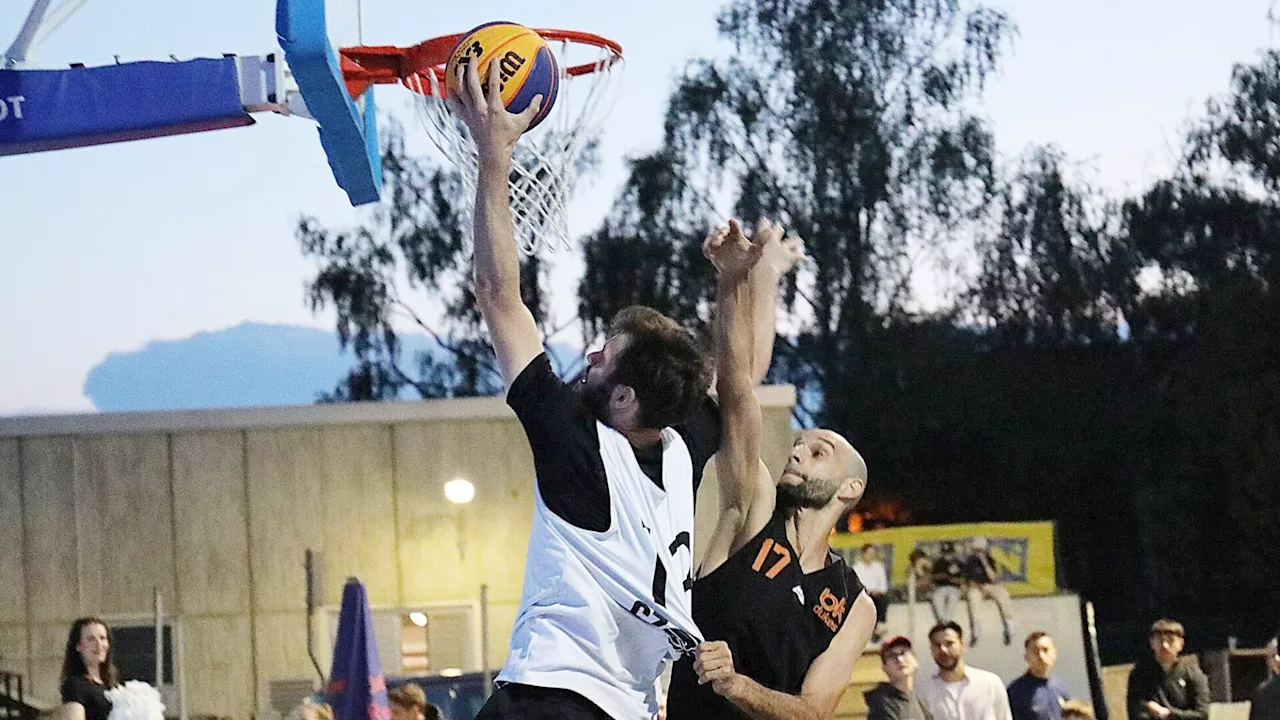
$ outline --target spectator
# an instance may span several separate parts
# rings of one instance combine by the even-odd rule
[[[441,720],[441,713],[439,709],[427,702],[425,693],[421,687],[415,683],[408,682],[388,692],[388,700],[391,712],[391,720]]]
[[[965,559],[963,567],[965,582],[965,597],[970,619],[971,638],[970,645],[977,645],[980,638],[980,625],[977,620],[977,609],[983,598],[992,600],[996,605],[1001,616],[1004,642],[1006,646],[1011,644],[1013,635],[1013,625],[1012,604],[1008,591],[998,580],[998,572],[994,559],[990,553],[987,538],[977,537],[970,542],[970,553]]]
[[[66,720],[107,720],[112,708],[112,703],[106,699],[105,692],[118,686],[118,674],[112,654],[109,628],[102,620],[90,616],[75,621],[69,631],[65,645],[61,679],[61,697],[63,704],[60,709],[60,717]]]
[[[1069,700],[1062,703],[1062,716],[1063,720],[1094,720],[1094,715],[1092,706],[1081,701],[1075,700]]]
[[[1181,623],[1166,618],[1153,623],[1149,633],[1150,656],[1139,659],[1130,675],[1128,683],[1127,700],[1129,720],[1164,720],[1169,717],[1178,720],[1207,720],[1210,702],[1208,680],[1194,656],[1181,657],[1185,642],[1185,630]]]
[[[915,677],[919,664],[913,652],[910,640],[902,636],[895,636],[882,645],[880,652],[883,671],[890,680],[863,694],[868,708],[867,720],[933,720],[932,716],[927,712],[915,692]]]
[[[968,666],[964,662],[965,644],[961,627],[953,621],[936,624],[929,634],[932,655],[939,672],[921,679],[917,685],[917,693],[928,711],[938,720],[1011,720],[1011,713],[1005,686],[994,673]]]
[[[879,558],[875,547],[870,544],[864,544],[861,549],[858,561],[853,564],[853,568],[864,588],[874,603],[876,610],[876,625],[871,640],[877,643],[882,640],[886,625],[887,609],[887,593],[889,589],[888,575],[884,563]]]
[[[1064,716],[1062,711],[1063,703],[1069,699],[1069,693],[1064,683],[1052,673],[1058,654],[1053,638],[1045,631],[1037,631],[1030,634],[1024,642],[1024,657],[1028,666],[1028,671],[1008,686],[1008,694],[1013,720],[1061,720]]]
[[[916,547],[909,556],[908,583],[908,600],[912,603],[918,600],[922,600],[932,587],[932,562],[923,549]],[[914,595],[911,588],[914,584]],[[910,612],[914,612],[913,608]]]
[[[909,556],[909,575],[914,578],[918,591],[924,591],[931,587],[932,581],[932,562],[923,549],[916,547]]]
[[[1257,689],[1253,695],[1250,709],[1249,720],[1280,720],[1280,630],[1267,646],[1268,653],[1267,657],[1268,677]]]
[[[964,582],[962,561],[956,553],[953,541],[946,541],[941,544],[940,556],[934,561],[931,578],[932,588],[931,603],[937,623],[945,623],[952,620],[955,608],[961,597],[961,586]]]

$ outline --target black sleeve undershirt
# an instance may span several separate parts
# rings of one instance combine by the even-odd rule
[[[558,516],[580,528],[600,532],[607,530],[610,524],[610,502],[608,484],[600,454],[596,421],[576,390],[555,375],[546,352],[532,361],[513,381],[507,395],[507,403],[514,410],[524,429],[533,455],[539,491],[547,507]]]
[[[611,519],[608,481],[600,454],[597,421],[576,389],[558,378],[553,371],[549,357],[545,352],[529,363],[512,383],[507,395],[507,403],[514,410],[524,429],[533,455],[539,491],[547,507],[563,520],[586,530],[602,532],[609,528]],[[719,449],[721,437],[721,418],[716,402],[707,396],[687,422],[673,428],[680,434],[690,453],[693,467],[692,480],[695,496],[706,464]],[[642,469],[657,485],[662,486],[660,451],[637,451]]]

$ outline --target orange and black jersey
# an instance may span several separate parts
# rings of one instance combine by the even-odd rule
[[[725,640],[733,655],[735,670],[769,689],[798,695],[810,666],[828,647],[863,588],[854,571],[834,552],[825,568],[806,575],[800,569],[798,555],[787,539],[784,512],[775,513],[763,530],[712,573],[695,581],[692,600],[693,616],[707,641]],[[668,704],[668,720],[711,720],[747,717],[714,691],[710,684],[698,686],[691,658],[686,656],[673,667]]]

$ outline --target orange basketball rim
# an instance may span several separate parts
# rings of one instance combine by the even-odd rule
[[[445,67],[452,50],[467,33],[458,33],[430,39],[410,47],[386,46],[358,46],[339,49],[340,67],[351,97],[357,97],[372,84],[401,84],[415,92],[426,94],[432,89],[442,98],[446,92]],[[578,31],[555,29],[533,29],[547,41],[596,47],[604,51],[604,61],[583,63],[564,68],[562,72],[569,77],[577,77],[607,70],[622,58],[622,48],[617,42],[599,35]]]

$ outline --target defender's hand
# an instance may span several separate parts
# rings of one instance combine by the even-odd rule
[[[796,265],[807,259],[805,254],[803,241],[798,237],[793,236],[783,239],[781,227],[774,224],[773,231],[764,239],[763,261],[772,271],[779,275],[784,275]]]
[[[446,102],[453,113],[464,121],[471,133],[483,162],[491,158],[509,159],[516,143],[537,115],[544,99],[542,95],[535,96],[526,109],[517,115],[508,112],[502,100],[500,88],[501,84],[499,62],[490,62],[487,83],[487,93],[483,90],[474,63],[469,62],[459,65],[458,92],[447,96]]]
[[[736,673],[734,667],[732,654],[727,644],[721,640],[712,642],[704,642],[699,645],[694,663],[694,670],[698,677],[698,685],[704,685],[711,682],[714,691],[724,696],[731,690]]]
[[[756,240],[765,238],[765,233],[758,231],[752,239],[747,238],[736,220],[730,220],[728,227],[711,233],[703,243],[703,255],[711,262],[721,276],[745,276],[763,256],[764,245]],[[761,221],[761,228],[766,228],[766,221]]]

